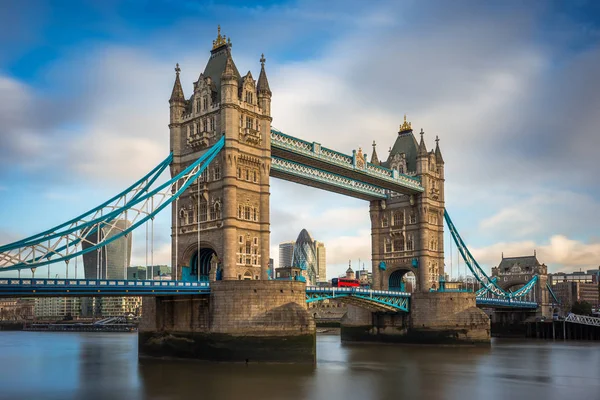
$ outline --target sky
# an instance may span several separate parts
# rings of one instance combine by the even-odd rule
[[[175,63],[180,63],[183,88],[187,97],[208,59],[218,23],[232,41],[234,61],[242,74],[249,70],[257,77],[263,52],[272,95],[273,126],[287,133],[349,154],[360,146],[370,154],[372,140],[377,141],[379,158],[387,158],[387,149],[392,146],[405,113],[415,129],[424,129],[426,145],[431,149],[437,134],[446,164],[446,208],[474,256],[488,271],[504,256],[531,255],[534,251],[551,272],[597,268],[600,264],[598,153],[600,149],[600,3],[593,1],[324,1],[86,1],[76,2],[29,0],[3,3],[0,15],[0,235],[1,245],[46,229],[96,206],[140,178],[168,155],[169,98],[173,84]],[[370,225],[367,202],[274,179],[271,183],[271,256],[278,262],[277,243],[295,239],[303,227],[327,247],[329,279],[343,272],[351,259],[353,267],[370,265]],[[155,263],[170,263],[169,215],[159,215],[155,227]],[[446,270],[458,274],[457,252],[446,233]],[[142,264],[146,250],[134,245],[133,264]],[[134,235],[134,244],[144,239]]]

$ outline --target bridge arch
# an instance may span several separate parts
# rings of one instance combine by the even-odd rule
[[[402,267],[390,271],[390,272],[387,278],[387,284],[388,290],[393,291],[411,292],[415,290],[416,286],[416,275],[411,268],[402,268]],[[414,285],[412,284],[407,285],[407,277],[412,277],[410,276],[414,277]]]
[[[214,248],[209,244],[201,241],[199,249],[197,243],[190,246],[185,250],[183,257],[184,262],[187,264],[182,267],[181,274],[181,279],[184,281],[209,281],[220,280],[222,274],[218,255]]]

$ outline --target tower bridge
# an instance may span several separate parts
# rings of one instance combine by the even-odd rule
[[[369,161],[360,147],[349,155],[289,135],[271,127],[271,94],[263,55],[257,81],[250,71],[242,76],[234,63],[230,42],[219,30],[206,65],[186,98],[178,67],[170,99],[170,155],[146,176],[112,199],[66,223],[14,243],[0,246],[0,271],[33,269],[59,262],[68,263],[152,223],[157,214],[170,206],[173,280],[166,285],[121,281],[83,280],[5,279],[0,281],[0,296],[18,293],[32,295],[144,295],[144,310],[139,342],[141,354],[218,359],[262,359],[314,361],[315,327],[305,303],[335,298],[352,304],[343,322],[342,337],[349,340],[374,340],[448,342],[490,342],[490,321],[479,307],[546,310],[547,295],[528,302],[532,287],[544,291],[543,281],[532,270],[522,287],[513,292],[485,273],[470,253],[445,208],[445,164],[437,136],[435,149],[427,149],[422,129],[416,138],[411,124],[405,116],[386,161],[378,157],[375,144]],[[371,226],[373,288],[340,290],[308,287],[302,282],[269,280],[270,233],[270,180],[271,176],[368,201]],[[483,286],[477,294],[444,290],[444,221],[470,271]],[[397,283],[410,271],[416,276],[416,293],[410,294],[398,291]],[[172,179],[157,185],[157,178],[168,166]]]

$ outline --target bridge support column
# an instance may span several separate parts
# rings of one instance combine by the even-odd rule
[[[413,293],[410,308],[410,314],[400,313],[379,313],[373,312],[353,306],[348,306],[348,312],[341,322],[341,332],[342,340],[351,341],[369,341],[411,343],[444,344],[486,344],[490,342],[490,319],[483,311],[476,307],[475,297],[474,293],[430,292],[428,293]]]
[[[315,363],[316,350],[315,323],[307,310],[304,284],[300,282],[268,281],[220,281],[211,283],[211,296],[159,297],[144,299],[142,321],[139,328],[139,356],[191,358],[215,361],[250,361]]]

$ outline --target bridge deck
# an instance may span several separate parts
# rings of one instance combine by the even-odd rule
[[[208,282],[153,281],[145,280],[97,280],[75,279],[20,279],[6,278],[0,280],[0,297],[37,297],[52,296],[56,297],[79,296],[139,296],[209,294],[210,290]]]
[[[210,294],[210,282],[157,281],[153,280],[117,280],[75,279],[44,279],[2,278],[0,282],[0,297],[37,297],[52,296],[56,297],[77,296],[145,296],[168,295],[187,295]],[[307,286],[306,291],[307,303],[329,299],[340,299],[348,297],[358,301],[362,304],[388,311],[401,311],[408,312],[411,294],[406,292],[378,290],[359,288],[312,287]],[[534,302],[478,297],[476,300],[477,306],[495,308],[530,309],[536,309],[539,305]]]

